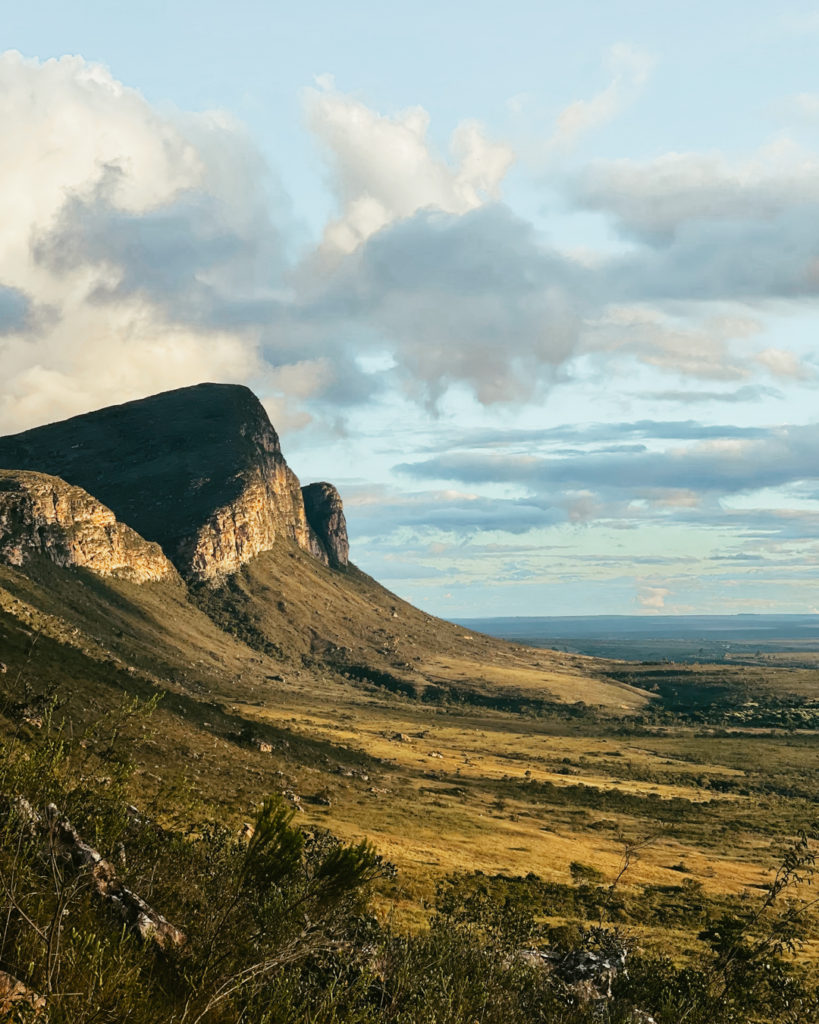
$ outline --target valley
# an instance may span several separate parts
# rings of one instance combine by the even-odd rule
[[[482,962],[494,955],[512,992],[522,942],[537,943],[545,957],[585,955],[592,948],[628,949],[645,988],[624,988],[621,1021],[641,1001],[668,1024],[684,1011],[692,1022],[716,1021],[739,948],[755,972],[767,959],[805,995],[819,975],[819,923],[811,883],[819,790],[819,669],[782,651],[717,662],[632,661],[523,645],[435,618],[401,600],[350,563],[341,499],[330,483],[303,488],[284,461],[275,431],[248,390],[206,384],[0,440],[11,467],[0,474],[0,776],[8,831],[0,882],[13,894],[21,842],[31,844],[30,876],[50,885],[34,827],[65,808],[170,920],[212,921],[183,970],[203,972],[192,989],[168,983],[170,1021],[206,991],[219,925],[202,907],[225,900],[232,913],[251,870],[263,870],[252,900],[289,899],[277,873],[284,864],[308,895],[315,879],[350,866],[340,930],[377,929],[384,950],[405,946],[424,961],[426,944],[442,941],[457,965],[468,948]],[[582,998],[545,975],[536,982],[584,1022],[610,994]],[[313,925],[295,915],[292,937],[310,1006],[321,975],[300,939]],[[199,414],[209,428],[177,463],[173,451]],[[163,518],[160,498],[138,503],[170,479],[173,516]],[[243,1020],[245,989],[238,986],[233,1017],[202,1010],[202,1020]],[[359,971],[349,936],[333,970]],[[18,920],[28,922],[54,899],[42,894]],[[710,979],[697,997],[687,994],[688,972]],[[740,929],[722,954],[719,921]],[[256,866],[257,834],[276,839]],[[32,808],[18,835],[12,827],[20,805]],[[367,917],[353,890],[367,884]],[[86,491],[99,477],[106,504]],[[374,953],[360,977],[382,970]],[[86,907],[93,936],[98,926],[92,900]],[[220,895],[221,873],[239,888]],[[733,1000],[746,991],[732,972]],[[671,996],[651,987],[668,976]],[[271,965],[263,977],[285,985]],[[287,844],[305,853],[287,862]]]

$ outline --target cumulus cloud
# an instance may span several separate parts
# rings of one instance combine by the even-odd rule
[[[645,161],[626,159],[593,162],[577,177],[573,191],[575,202],[586,209],[599,210],[613,215],[622,231],[634,237],[654,242],[668,239],[692,222],[771,222],[795,207],[816,205],[819,200],[819,160],[788,139],[780,139],[743,160],[730,161],[720,153],[670,153]]]
[[[325,228],[325,247],[345,253],[353,251],[374,233],[397,220],[409,217],[420,210],[433,209],[458,215],[477,208],[487,201],[498,198],[500,185],[515,156],[507,146],[490,141],[476,121],[465,121],[457,126],[451,138],[449,162],[433,150],[428,139],[429,113],[418,106],[391,117],[379,114],[360,101],[335,90],[331,80],[322,79],[320,88],[307,90],[305,103],[308,123],[329,158],[332,185],[343,211],[340,217]]]
[[[346,325],[346,337],[354,337],[357,349],[386,348],[393,354],[397,375],[411,395],[434,403],[452,383],[466,383],[484,404],[532,397],[575,349],[581,326],[581,310],[574,268],[540,244],[531,226],[500,205],[490,205],[459,215],[426,210],[382,230],[348,258],[330,276],[313,283],[310,298],[296,310],[302,324],[325,323],[324,344],[331,329]]]
[[[792,352],[785,350],[769,347],[758,353],[753,357],[755,361],[766,369],[774,376],[782,378],[790,378],[796,380],[808,380],[816,375]]]
[[[671,592],[668,588],[660,587],[643,587],[636,597],[640,606],[647,611],[656,613],[664,609],[665,605],[665,599],[669,596]]]
[[[598,211],[611,218],[622,235],[638,245],[610,268],[610,300],[649,302],[736,302],[750,305],[768,300],[813,300],[819,293],[819,159],[789,140],[781,139],[743,160],[730,161],[721,154],[671,153],[643,162],[631,160],[597,161],[578,174],[572,187],[573,201],[579,209]]]
[[[250,195],[242,184],[256,176],[256,158],[239,133],[220,115],[160,115],[135,91],[120,85],[106,69],[73,56],[39,63],[11,52],[0,55],[0,137],[5,158],[0,161],[0,213],[4,226],[0,255],[0,279],[29,305],[25,324],[17,317],[2,342],[4,386],[0,409],[0,425],[11,429],[205,378],[245,380],[258,365],[254,340],[215,322],[199,324],[184,303],[209,287],[208,277],[219,259],[201,241],[219,234],[227,241],[225,260],[236,258],[236,245],[262,205],[258,187]],[[210,203],[193,201],[192,196],[209,196]]]
[[[309,94],[309,120],[327,150],[343,216],[327,230],[323,249],[293,266],[273,215],[276,196],[260,157],[238,126],[221,114],[160,113],[103,68],[73,57],[39,63],[9,52],[0,58],[0,124],[5,149],[16,156],[0,163],[0,210],[6,218],[0,269],[6,384],[0,410],[0,427],[15,429],[52,417],[207,378],[260,381],[272,408],[290,424],[309,421],[307,406],[332,410],[369,399],[389,380],[417,399],[435,403],[451,384],[465,384],[487,403],[535,395],[575,348],[581,316],[570,264],[541,245],[532,228],[493,200],[513,155],[473,122],[463,122],[453,133],[449,160],[435,154],[426,137],[428,116],[418,109],[387,118],[328,88]],[[389,373],[364,372],[361,356],[388,354]],[[374,202],[380,212],[372,222],[358,214]]]
[[[396,390],[432,407],[452,388],[468,389],[483,405],[536,401],[578,353],[607,366],[634,359],[668,373],[715,381],[749,381],[754,375],[805,381],[814,372],[785,349],[752,349],[760,315],[743,312],[768,296],[812,296],[819,283],[819,231],[811,218],[819,200],[811,162],[796,170],[794,150],[767,157],[728,204],[735,213],[726,217],[720,197],[735,190],[737,172],[715,158],[703,171],[694,159],[672,161],[663,183],[653,182],[654,165],[596,166],[577,188],[576,202],[604,210],[640,243],[626,254],[585,263],[558,249],[500,200],[499,191],[514,154],[470,120],[453,131],[448,155],[438,154],[428,138],[429,115],[418,107],[396,115],[379,114],[325,81],[306,95],[307,118],[325,153],[340,212],[313,251],[297,261],[289,251],[284,206],[272,176],[242,128],[220,113],[160,112],[101,67],[73,57],[39,63],[9,52],[0,58],[0,212],[5,222],[0,254],[0,351],[5,385],[0,403],[0,429],[16,429],[88,408],[206,379],[253,381],[281,422],[303,427],[316,412],[334,423],[350,409]],[[597,99],[568,109],[559,129],[568,138],[611,111],[646,80],[648,62],[624,48],[616,52],[612,83]],[[681,314],[692,301],[727,301],[733,313]]]

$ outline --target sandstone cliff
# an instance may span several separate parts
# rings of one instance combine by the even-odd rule
[[[33,472],[0,470],[0,562],[21,567],[34,556],[44,556],[59,566],[83,566],[103,575],[118,575],[140,583],[177,578],[176,572],[157,544],[146,541],[126,525],[118,522],[111,511],[86,492],[55,477]]]
[[[183,575],[197,580],[235,571],[255,555],[272,548],[277,537],[286,537],[329,566],[345,564],[347,539],[342,516],[334,516],[335,539],[320,538],[308,522],[299,481],[282,456],[278,437],[259,401],[248,388],[234,385],[203,384],[108,408],[0,439],[0,466],[50,473],[90,492],[143,537],[157,542]]]

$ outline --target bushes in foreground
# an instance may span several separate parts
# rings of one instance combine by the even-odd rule
[[[616,902],[599,882],[577,867],[577,906],[587,905],[594,882],[601,922],[592,930],[579,924],[550,929],[542,924],[544,887],[536,878],[502,886],[484,878],[455,876],[441,883],[428,928],[416,935],[399,934],[377,922],[368,909],[371,891],[391,870],[368,844],[344,844],[325,831],[296,828],[291,811],[276,798],[262,804],[250,834],[241,837],[215,822],[166,829],[128,808],[125,797],[128,768],[120,722],[103,724],[93,736],[70,742],[46,717],[43,728],[28,737],[13,735],[0,746],[0,969],[46,1002],[38,1018],[55,1024],[128,1021],[137,1024],[434,1024],[588,1024],[592,1021],[718,1024],[791,1022],[818,1019],[817,994],[787,959],[803,931],[802,906],[789,898],[813,871],[813,848],[806,835],[790,847],[768,892],[758,902],[726,911],[701,931],[708,950],[697,963],[680,965],[669,957],[644,955],[604,917]],[[150,927],[137,928],[114,897],[124,886],[184,933],[184,943],[162,941]],[[6,1008],[14,1020],[33,1020],[39,1011],[22,998]],[[86,843],[82,850],[65,845],[68,818]],[[142,713],[132,705],[124,716]]]

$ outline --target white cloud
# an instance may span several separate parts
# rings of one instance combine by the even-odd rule
[[[589,322],[583,336],[582,349],[611,357],[615,355],[629,356],[658,369],[695,378],[715,380],[739,380],[750,376],[747,360],[732,350],[729,343],[735,339],[744,339],[762,330],[762,323],[750,317],[714,316],[699,324],[678,320],[650,307],[642,306],[611,306],[600,319]],[[771,365],[758,356],[759,363],[770,371]]]
[[[661,587],[643,587],[636,597],[641,607],[647,611],[657,613],[665,608],[665,599],[672,593],[669,589]]]
[[[776,348],[770,347],[758,353],[753,357],[756,362],[767,370],[774,376],[782,378],[790,378],[796,380],[808,380],[815,376],[793,352]]]
[[[406,218],[423,209],[435,209],[454,214],[465,213],[498,196],[500,184],[515,156],[507,146],[490,141],[477,121],[463,121],[452,134],[450,162],[434,152],[427,137],[430,116],[422,107],[414,107],[392,117],[378,114],[357,99],[335,91],[332,81],[321,79],[321,88],[308,90],[305,101],[308,124],[324,148],[331,164],[331,182],[343,211],[341,217],[327,226],[324,244],[331,250],[350,253],[377,231],[399,219]]]
[[[782,138],[761,148],[746,159],[731,161],[719,153],[667,153],[655,159],[641,162],[628,159],[594,162],[577,180],[574,191],[575,201],[584,208],[603,211],[616,217],[622,230],[632,235],[654,241],[671,236],[690,222],[769,221],[796,206],[819,203],[819,160],[792,141]]]
[[[222,115],[159,115],[137,91],[124,87],[103,67],[73,56],[39,63],[12,51],[0,56],[0,282],[28,299],[29,313],[0,339],[3,391],[0,401],[0,429],[12,429],[203,379],[244,380],[258,365],[254,339],[240,331],[198,325],[168,312],[156,280],[177,275],[170,290],[178,294],[196,243],[191,220],[179,215],[174,223],[176,254],[167,245],[160,255],[156,250],[161,218],[192,194],[212,197],[209,233],[242,237],[258,219],[259,187],[247,183],[258,176],[257,159],[241,135]],[[208,266],[195,285],[206,287]],[[142,245],[142,265],[133,263]],[[131,225],[128,247],[121,243]],[[196,272],[187,273],[190,287]]]
[[[446,157],[429,142],[429,115],[419,107],[388,117],[339,92],[325,75],[306,96],[308,120],[324,149],[341,216],[327,226],[322,245],[295,266],[289,260],[269,171],[241,128],[219,113],[160,112],[104,69],[76,57],[38,63],[11,52],[0,57],[0,356],[4,387],[0,401],[0,430],[13,430],[90,408],[205,379],[253,381],[284,423],[304,426],[314,415],[336,424],[349,408],[397,390],[432,407],[451,389],[466,390],[485,406],[539,400],[566,363],[579,351],[607,368],[634,360],[687,377],[731,381],[762,374],[805,380],[809,371],[784,348],[739,354],[739,343],[756,333],[759,299],[811,295],[819,289],[819,162],[786,145],[738,166],[716,157],[670,157],[644,165],[598,165],[582,183],[577,202],[599,205],[642,241],[623,255],[581,261],[545,243],[531,222],[515,215],[497,196],[514,154],[471,120],[454,130]],[[612,84],[597,98],[567,109],[561,123],[566,140],[610,114],[645,81],[650,63],[642,55],[616,50]],[[691,314],[691,300],[719,302],[720,315]]]

